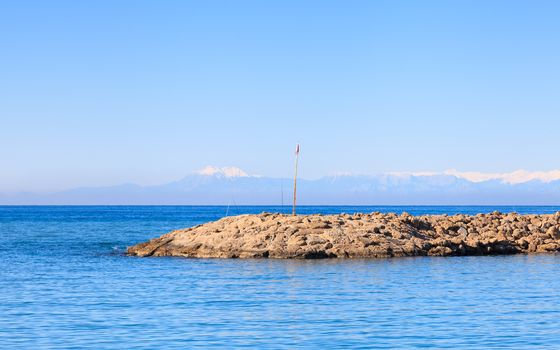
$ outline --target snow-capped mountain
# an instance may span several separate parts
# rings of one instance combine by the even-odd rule
[[[540,172],[534,173],[522,171],[504,174],[461,173],[453,170],[441,173],[394,173],[375,175],[345,175],[329,176],[314,180],[298,179],[298,204],[347,204],[410,205],[415,204],[438,205],[488,205],[492,204],[501,205],[515,204],[554,205],[560,204],[560,172]],[[207,167],[176,181],[156,186],[142,186],[131,184],[106,187],[96,187],[80,188],[43,195],[24,193],[12,195],[0,195],[0,204],[144,204],[241,205],[277,205],[291,203],[292,187],[292,179],[274,178],[250,175],[241,169],[233,167]]]

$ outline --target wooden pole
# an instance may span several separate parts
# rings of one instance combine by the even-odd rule
[[[296,214],[296,203],[297,183],[297,174],[298,168],[299,148],[299,143],[296,148],[295,160],[295,164],[294,183],[293,202],[293,206],[292,215],[295,216]]]

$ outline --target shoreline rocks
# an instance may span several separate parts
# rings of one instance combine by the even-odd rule
[[[193,227],[174,231],[152,240],[129,247],[127,251],[128,255],[145,257],[152,256],[173,256],[199,258],[276,258],[299,259],[334,258],[382,258],[412,256],[449,256],[545,253],[560,251],[560,212],[548,215],[522,215],[515,213],[502,214],[498,212],[474,215],[439,215],[415,216],[405,213],[399,215],[392,213],[376,213],[367,214],[309,215],[291,215],[268,213],[233,216]]]

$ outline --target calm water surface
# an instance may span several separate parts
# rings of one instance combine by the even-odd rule
[[[559,349],[560,342],[560,255],[524,256],[301,261],[267,260],[205,260],[170,258],[133,258],[122,255],[125,247],[169,231],[213,220],[229,214],[281,211],[278,207],[200,207],[147,206],[47,207],[0,207],[0,349],[135,348],[143,349],[224,348],[480,348]],[[301,213],[323,213],[389,211],[417,214],[489,212],[495,210],[525,213],[554,213],[559,207],[303,207]]]

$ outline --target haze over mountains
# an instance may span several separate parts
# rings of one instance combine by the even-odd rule
[[[316,204],[321,205],[531,205],[560,205],[560,171],[542,172],[517,171],[512,173],[494,174],[470,172],[466,173],[451,170],[441,173],[392,173],[376,175],[344,175],[328,176],[314,180],[298,179],[298,203],[302,205]],[[177,181],[154,186],[127,184],[105,187],[86,187],[46,194],[26,193],[0,194],[0,204],[55,204],[59,205],[70,204],[97,205],[109,204],[198,205],[291,205],[293,180],[250,175],[236,167],[207,167]]]

